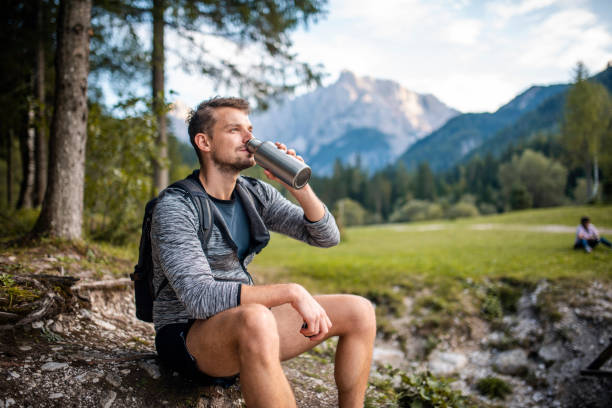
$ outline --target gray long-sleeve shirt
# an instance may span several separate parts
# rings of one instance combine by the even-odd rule
[[[212,206],[214,221],[209,242],[203,250],[197,234],[199,226],[197,211],[189,197],[179,190],[168,189],[161,195],[153,214],[151,230],[152,255],[154,270],[154,285],[157,289],[166,276],[169,282],[156,297],[153,308],[153,318],[156,331],[165,325],[173,323],[186,322],[190,319],[205,319],[239,304],[240,288],[241,284],[253,284],[246,267],[269,240],[269,230],[285,234],[314,246],[327,247],[336,245],[339,241],[339,232],[333,217],[325,207],[325,216],[317,222],[309,222],[304,216],[303,210],[283,197],[276,189],[264,182],[240,176],[235,190],[240,196],[249,219],[252,245],[242,264],[238,258],[235,246],[229,237],[226,226],[216,207]],[[245,187],[245,183],[250,183],[250,188]]]

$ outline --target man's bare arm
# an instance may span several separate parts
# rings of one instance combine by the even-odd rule
[[[330,320],[322,306],[311,296],[309,292],[300,285],[292,283],[286,284],[279,284],[255,286],[241,285],[241,304],[261,304],[268,307],[273,307],[288,303],[301,315],[307,327],[300,330],[302,334],[309,337],[314,341],[321,340],[327,333],[332,325]]]

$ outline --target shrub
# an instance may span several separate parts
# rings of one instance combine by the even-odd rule
[[[478,216],[479,214],[478,208],[473,204],[466,202],[460,202],[455,204],[448,209],[446,213],[446,217],[452,219],[467,217],[471,217]]]
[[[361,225],[365,224],[367,216],[366,210],[357,202],[348,198],[344,198],[336,202],[333,213],[338,222],[342,224],[344,227]]]
[[[442,207],[438,204],[427,201],[419,200],[410,200],[392,213],[389,219],[392,222],[409,222],[429,220],[443,218],[443,212]]]
[[[494,377],[486,377],[479,380],[476,384],[476,388],[479,393],[484,396],[491,398],[499,399],[503,399],[512,392],[511,386],[507,384],[504,380]]]
[[[488,215],[497,213],[497,209],[496,206],[490,203],[482,202],[484,203],[480,203],[478,207],[480,214],[484,215]]]
[[[503,311],[501,303],[498,296],[494,293],[489,293],[483,301],[481,310],[484,317],[490,320],[494,320],[503,317]]]

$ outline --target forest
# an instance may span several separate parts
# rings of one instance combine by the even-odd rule
[[[72,1],[42,1],[30,2],[12,1],[5,16],[4,47],[1,110],[3,117],[0,156],[2,211],[6,216],[18,209],[37,219],[32,235],[72,238],[85,236],[124,244],[138,233],[144,204],[172,181],[182,178],[198,165],[192,147],[181,142],[169,129],[166,113],[170,108],[170,93],[165,90],[165,54],[164,32],[173,31],[188,38],[194,47],[184,57],[186,67],[214,80],[220,88],[233,85],[259,111],[280,95],[290,94],[298,85],[317,85],[322,71],[299,61],[290,51],[288,33],[300,24],[308,24],[325,14],[325,2],[309,1],[288,8],[280,1],[272,11],[256,2]],[[373,173],[358,158],[352,165],[337,160],[332,176],[312,178],[311,184],[343,226],[469,217],[523,209],[612,201],[612,100],[607,86],[591,78],[582,63],[576,63],[572,87],[565,93],[562,119],[551,129],[527,131],[529,137],[499,146],[499,153],[476,154],[449,170],[433,172],[426,160],[410,171],[400,162]],[[203,30],[238,44],[254,46],[267,60],[256,67],[238,67],[231,60],[213,57],[197,39]],[[103,87],[109,80],[120,89],[149,89],[145,94],[127,90],[118,102],[109,107]],[[151,44],[144,44],[142,30],[149,30]],[[246,174],[263,176],[261,169],[249,169]]]

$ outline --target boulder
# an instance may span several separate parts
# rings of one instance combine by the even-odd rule
[[[458,372],[461,369],[466,366],[468,359],[464,354],[456,352],[442,352],[434,351],[429,358],[429,369],[435,376],[448,376]]]
[[[522,349],[516,349],[505,351],[500,353],[494,358],[493,365],[494,370],[502,374],[515,375],[523,375],[527,372],[528,364],[527,353]]]

